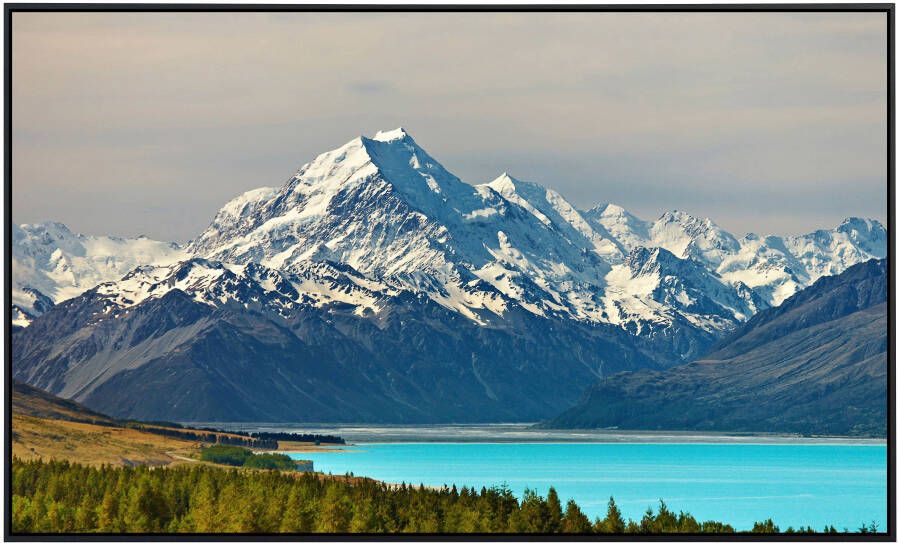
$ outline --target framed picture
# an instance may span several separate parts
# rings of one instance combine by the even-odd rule
[[[184,539],[750,539],[895,540],[894,150],[894,4],[518,5],[27,4],[5,4],[5,537],[11,540]]]

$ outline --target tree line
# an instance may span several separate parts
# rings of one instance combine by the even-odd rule
[[[421,486],[391,485],[369,479],[325,477],[310,473],[215,468],[210,466],[148,467],[92,467],[61,461],[12,459],[12,529],[14,533],[98,532],[121,533],[202,533],[219,532],[242,533],[608,533],[733,533],[732,525],[715,521],[700,522],[686,512],[673,513],[662,501],[656,511],[649,509],[640,520],[625,519],[612,498],[609,502],[605,516],[590,520],[573,499],[563,504],[553,488],[543,497],[528,489],[519,501],[507,487],[474,488],[429,488]],[[780,531],[770,520],[755,525],[754,531]]]
[[[346,445],[345,439],[339,436],[320,434],[281,432],[250,432],[227,430],[228,433],[235,434],[261,440],[270,441],[276,441],[313,442],[317,444],[324,443]],[[222,432],[223,430],[208,428],[201,428],[205,430]]]
[[[219,464],[262,469],[296,470],[296,462],[286,455],[277,453],[267,453],[255,454],[246,448],[231,446],[217,445],[203,448],[200,455],[201,460]]]
[[[278,440],[253,437],[246,434],[228,435],[220,434],[218,430],[195,429],[199,431],[189,428],[185,428],[181,426],[163,427],[149,426],[141,423],[129,422],[124,426],[144,432],[192,441],[216,444],[247,447],[251,448],[276,450],[278,446]]]

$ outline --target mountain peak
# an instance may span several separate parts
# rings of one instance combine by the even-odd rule
[[[701,221],[702,220],[686,212],[674,209],[674,210],[665,212],[659,217],[658,222],[665,223],[675,222],[680,223],[688,223]]]
[[[20,225],[20,228],[30,231],[37,232],[41,231],[63,236],[70,236],[74,235],[67,225],[61,222],[53,221],[44,221],[36,223]]]
[[[624,208],[616,204],[609,202],[602,202],[589,209],[589,212],[602,217],[620,217],[629,215],[629,212]]]
[[[530,181],[524,181],[509,174],[505,171],[499,177],[484,185],[491,188],[505,197],[513,193],[518,193],[525,198],[536,198],[545,199],[553,195],[561,196],[554,191],[538,183]]]
[[[485,185],[502,194],[514,192],[520,182],[520,181],[510,175],[506,172],[503,172],[495,179]]]
[[[669,251],[660,247],[648,247],[640,246],[633,249],[624,260],[624,264],[628,266],[634,274],[634,276],[646,273],[657,272],[661,271],[662,266],[669,266],[676,263],[682,259],[679,259]]]
[[[857,230],[866,232],[870,232],[876,230],[885,230],[882,224],[877,219],[868,219],[857,217],[846,217],[837,228],[838,231],[846,232],[852,230]]]
[[[411,140],[412,138],[402,126],[392,130],[378,131],[372,139],[377,141],[386,143],[396,141],[407,139]]]

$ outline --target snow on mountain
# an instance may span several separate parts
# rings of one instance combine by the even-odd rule
[[[53,301],[36,289],[28,287],[14,288],[13,292],[14,298],[19,302],[12,305],[12,324],[16,327],[27,327],[33,319],[50,309],[53,305]]]
[[[809,234],[789,237],[747,235],[740,241],[738,250],[726,256],[716,269],[724,279],[731,282],[742,281],[772,305],[777,305],[796,292],[812,284],[821,277],[839,274],[854,264],[887,257],[887,233],[885,227],[876,220],[853,218],[847,218],[834,230],[818,230]]]
[[[623,259],[627,251],[616,239],[602,228],[595,228],[587,219],[582,212],[578,210],[561,195],[536,183],[520,181],[503,172],[500,177],[489,183],[479,187],[488,187],[497,192],[509,201],[526,209],[544,224],[553,228],[585,250],[591,250],[608,262]]]
[[[35,317],[32,315],[24,311],[17,305],[12,305],[12,312],[11,323],[14,328],[23,328],[28,326],[32,322]]]
[[[845,219],[835,230],[819,230],[807,235],[787,238],[786,243],[792,253],[803,263],[812,282],[821,276],[838,274],[854,264],[874,258],[882,258],[886,256],[887,235],[884,226],[876,220],[864,219],[852,217]]]
[[[99,284],[96,288],[97,295],[106,301],[105,312],[117,311],[135,306],[149,299],[159,299],[173,290],[184,292],[195,301],[214,307],[237,304],[245,309],[264,308],[286,316],[297,307],[323,307],[334,304],[352,308],[357,315],[377,314],[382,299],[398,294],[397,290],[385,285],[370,281],[348,267],[327,263],[303,263],[292,273],[276,270],[255,263],[241,264],[225,264],[200,258],[191,259],[167,265],[141,265],[120,279]]]
[[[653,223],[650,232],[651,239],[650,246],[664,248],[680,258],[689,258],[704,263],[710,268],[716,267],[725,256],[739,250],[739,244],[735,237],[724,231],[709,219],[699,219],[683,212],[674,211],[665,213]]]
[[[678,317],[683,317],[697,328],[710,332],[728,331],[733,322],[744,321],[759,310],[766,308],[767,304],[743,284],[730,285],[722,280],[716,273],[709,271],[697,261],[678,258],[666,249],[656,247],[651,249],[640,247],[632,251],[622,264],[616,265],[607,277],[608,283],[604,298],[609,320],[616,323],[633,322],[638,329],[642,323],[633,316],[650,315],[644,322],[668,324],[675,321]]]
[[[470,186],[446,170],[402,129],[379,133],[373,138],[360,137],[335,150],[322,154],[306,165],[265,203],[257,203],[255,219],[245,222],[217,220],[188,247],[199,256],[236,263],[257,262],[273,268],[289,270],[303,261],[328,261],[344,263],[370,278],[391,278],[405,287],[423,289],[436,301],[476,319],[480,310],[502,315],[509,299],[525,304],[538,314],[566,313],[580,319],[592,319],[596,310],[593,291],[602,284],[609,265],[597,254],[585,220],[571,227],[578,213],[555,192],[548,195],[555,200],[541,207],[553,215],[552,220],[539,214],[522,199],[495,185]],[[576,236],[578,228],[587,229]],[[232,216],[224,211],[219,216]]]
[[[619,264],[631,250],[643,246],[652,246],[650,231],[652,224],[636,217],[620,206],[610,203],[602,203],[584,212],[583,216],[597,232],[614,241],[621,249],[620,254],[613,257],[611,261]]]
[[[209,304],[231,303],[326,304],[347,303],[361,314],[375,314],[384,297],[409,293],[420,294],[480,324],[496,323],[517,307],[542,317],[615,324],[637,334],[672,334],[671,328],[686,327],[689,338],[670,339],[670,347],[685,355],[769,305],[775,305],[820,277],[839,273],[854,263],[886,256],[886,230],[876,220],[850,218],[834,229],[789,237],[749,235],[739,240],[711,221],[680,211],[667,212],[654,221],[645,221],[611,202],[580,211],[556,191],[503,174],[491,182],[475,186],[461,182],[423,149],[401,128],[353,140],[304,164],[282,187],[251,190],[224,204],[209,226],[185,248],[152,240],[84,236],[71,233],[63,224],[51,223],[14,227],[14,298],[16,322],[23,325],[50,306],[100,284],[110,299],[126,305],[178,287]],[[237,301],[227,290],[242,291],[245,295]]]
[[[679,258],[690,258],[698,261],[710,268],[715,268],[726,255],[738,250],[739,242],[730,234],[723,230],[709,219],[700,219],[683,212],[674,210],[663,214],[655,222],[643,221],[615,204],[605,203],[591,209],[584,214],[591,224],[603,228],[624,250],[618,262],[629,252],[639,247],[662,247]]]
[[[201,236],[191,243],[195,245],[227,244],[228,240],[217,237],[222,233],[240,229],[252,224],[256,219],[257,208],[268,201],[279,189],[271,187],[262,187],[244,193],[232,199],[221,208],[214,217],[210,227],[205,230]]]
[[[129,239],[103,236],[88,236],[71,232],[66,225],[55,222],[46,222],[36,224],[12,225],[12,270],[13,278],[12,303],[15,307],[16,325],[25,326],[35,317],[46,311],[51,305],[76,296],[102,282],[119,278],[138,266],[148,264],[163,264],[186,258],[186,253],[176,244],[151,240],[143,237]]]
[[[654,222],[642,221],[614,204],[602,204],[582,214],[596,228],[601,227],[627,251],[643,247],[661,247],[677,257],[697,261],[736,288],[749,287],[769,305],[777,305],[790,296],[823,276],[839,274],[853,264],[886,257],[887,237],[884,225],[873,219],[847,218],[833,230],[820,230],[804,235],[783,237],[748,235],[739,240],[709,219],[700,219],[681,211],[666,212]],[[616,265],[620,260],[608,259]]]
[[[707,334],[729,330],[761,308],[777,303],[822,275],[837,273],[853,263],[885,255],[885,231],[877,221],[849,220],[836,229],[791,238],[751,237],[739,240],[708,219],[701,219],[679,211],[667,212],[655,221],[644,221],[610,202],[582,212],[551,189],[504,174],[490,183],[472,186],[452,175],[400,128],[353,140],[335,150],[320,155],[300,169],[282,188],[253,190],[228,203],[188,249],[197,256],[239,264],[253,262],[288,271],[316,262],[341,263],[370,281],[418,292],[483,324],[517,305],[540,316],[615,323],[639,333],[642,328],[685,324]],[[633,263],[646,257],[665,264],[655,273],[634,272]]]
[[[95,289],[98,296],[105,301],[105,313],[131,308],[148,300],[161,298],[173,290],[184,292],[194,301],[213,307],[237,305],[249,310],[262,308],[286,316],[300,307],[322,309],[337,308],[362,317],[376,316],[388,300],[394,300],[402,294],[414,296],[424,290],[437,303],[482,324],[490,319],[484,314],[501,315],[510,301],[497,291],[458,284],[425,284],[421,280],[430,276],[400,274],[383,280],[376,280],[360,273],[347,264],[325,261],[297,261],[287,270],[276,270],[257,263],[232,264],[195,257],[184,261],[162,266],[140,266],[120,279],[99,284]]]
[[[385,275],[425,271],[446,278],[459,278],[459,267],[473,271],[500,260],[511,270],[522,270],[547,280],[599,280],[602,260],[580,255],[580,248],[557,236],[550,227],[488,188],[466,185],[427,154],[403,129],[379,133],[373,138],[360,137],[331,152],[324,153],[305,166],[266,202],[258,205],[256,219],[245,224],[213,224],[189,247],[194,253],[211,258],[239,262],[254,260],[279,269],[304,260],[329,260],[345,262],[361,272]]]

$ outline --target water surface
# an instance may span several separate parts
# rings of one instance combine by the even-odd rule
[[[608,497],[613,495],[626,517],[640,518],[648,506],[655,508],[662,498],[673,511],[689,511],[699,520],[718,520],[732,524],[736,529],[750,529],[754,521],[771,518],[782,528],[809,525],[819,530],[828,525],[853,530],[874,520],[884,530],[887,512],[886,493],[887,447],[882,439],[804,438],[800,436],[710,433],[543,430],[524,424],[459,425],[328,425],[296,424],[199,423],[233,430],[298,432],[341,435],[351,444],[346,453],[299,453],[293,457],[314,460],[316,470],[337,474],[352,473],[389,482],[478,488],[506,484],[520,497],[526,487],[543,494],[553,485],[563,500],[573,498],[590,517],[605,513]]]
[[[337,474],[352,473],[385,481],[435,486],[450,485],[479,487],[507,484],[518,497],[528,487],[544,495],[550,485],[555,487],[563,501],[572,497],[591,518],[603,513],[612,494],[626,517],[639,518],[649,506],[656,508],[660,498],[674,511],[688,511],[700,520],[720,520],[731,524],[737,529],[750,529],[754,521],[771,517],[780,527],[809,525],[818,530],[829,524],[855,531],[862,523],[886,526],[886,446],[880,445],[679,443],[450,443],[445,442],[360,444],[347,453],[300,453],[292,457],[315,460],[315,470]]]

